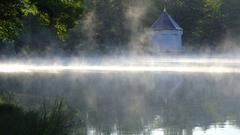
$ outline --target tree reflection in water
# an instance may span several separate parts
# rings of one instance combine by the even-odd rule
[[[200,127],[204,130],[209,129],[211,125],[218,123],[224,124],[227,120],[235,125],[240,126],[240,89],[238,81],[240,78],[234,75],[218,75],[196,74],[150,74],[145,73],[137,74],[133,73],[129,74],[80,74],[64,73],[62,74],[54,74],[6,75],[1,75],[0,82],[0,90],[14,91],[18,95],[20,103],[24,106],[33,107],[40,102],[42,98],[52,100],[58,97],[64,97],[68,104],[77,109],[76,114],[79,120],[84,121],[85,126],[78,128],[80,134],[86,134],[93,131],[97,134],[110,134],[114,133],[121,134],[151,134],[154,129],[163,129],[164,135],[193,135],[193,128]]]

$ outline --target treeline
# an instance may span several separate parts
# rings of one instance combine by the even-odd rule
[[[1,54],[7,53],[10,54],[24,54],[28,55],[32,53],[37,54],[57,54],[61,53],[66,54],[103,53],[118,50],[141,49],[147,46],[147,30],[158,17],[163,8],[164,1],[154,0],[50,0],[46,1],[42,0],[2,0],[0,3],[0,28]],[[196,50],[205,47],[214,50],[220,46],[225,40],[238,41],[240,29],[240,0],[169,0],[166,5],[168,11],[184,30],[184,46]]]

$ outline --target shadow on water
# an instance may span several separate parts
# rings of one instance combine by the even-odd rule
[[[225,126],[227,121],[230,125],[240,126],[240,86],[238,82],[240,78],[236,75],[190,74],[174,74],[166,73],[162,74],[142,73],[133,73],[129,74],[121,73],[101,74],[86,73],[82,74],[70,73],[64,73],[60,74],[37,74],[1,75],[0,80],[0,91],[10,91],[14,92],[20,105],[27,109],[36,107],[44,100],[53,101],[59,97],[64,98],[68,105],[75,108],[76,121],[81,121],[86,125],[75,129],[75,134],[153,134],[154,129],[161,129],[164,135],[192,135],[196,127],[200,128],[205,131],[213,127],[211,125],[220,125]]]

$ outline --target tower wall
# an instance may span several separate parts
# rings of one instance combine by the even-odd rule
[[[182,37],[183,31],[173,30],[162,30],[160,31],[150,31],[150,35],[149,39],[150,45],[155,51],[177,51],[182,50]]]

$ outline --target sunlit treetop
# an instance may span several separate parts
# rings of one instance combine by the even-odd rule
[[[73,28],[78,22],[78,20],[83,10],[83,0],[47,0],[49,1],[43,0],[32,0],[32,4],[33,2],[38,8],[39,15],[41,19],[42,23],[52,26],[55,28],[58,35],[61,39],[64,39],[65,33],[66,33],[68,29]]]
[[[21,35],[21,31],[23,27],[23,25],[22,20],[24,16],[28,16],[30,15],[34,16],[39,17],[39,18],[41,25],[47,25],[54,28],[59,38],[63,40],[68,29],[72,28],[73,27],[78,23],[79,18],[82,13],[83,9],[83,0],[27,0],[2,0],[0,4],[0,41],[11,41],[17,38]]]

